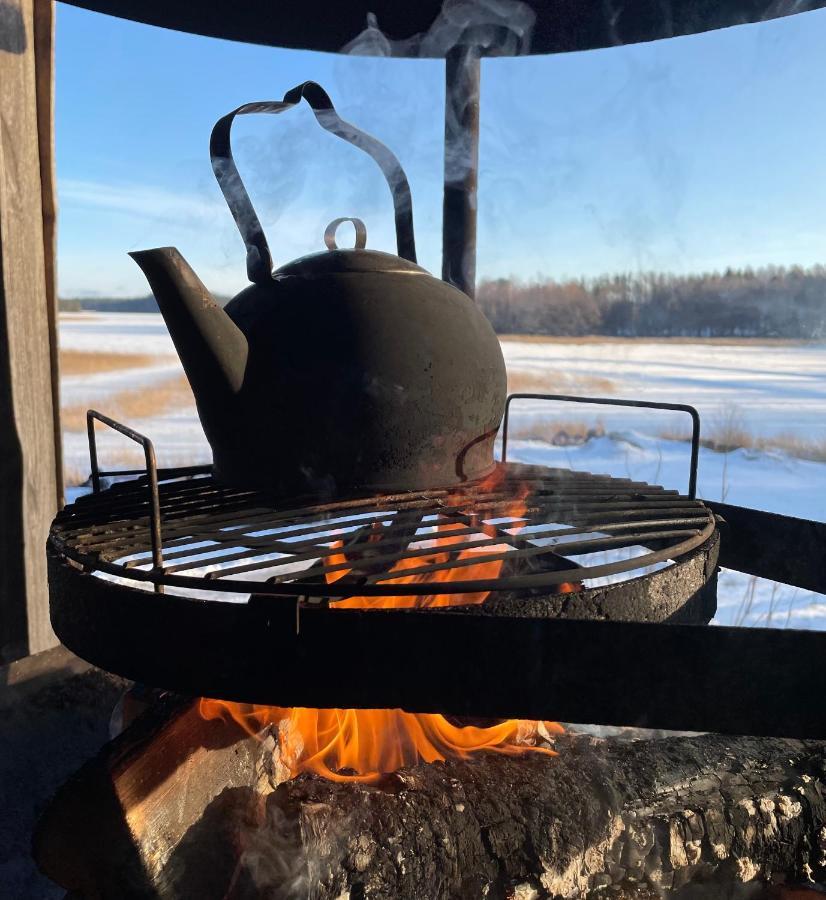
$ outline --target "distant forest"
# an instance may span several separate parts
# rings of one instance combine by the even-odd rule
[[[59,307],[61,312],[96,311],[101,312],[125,312],[134,313],[145,312],[158,313],[159,309],[156,301],[152,293],[142,297],[130,298],[106,298],[102,297],[64,298],[59,299]],[[214,294],[215,299],[222,304],[226,302],[231,298]]]
[[[159,312],[158,307],[154,297],[150,294],[144,297],[134,298],[61,298],[59,303],[60,311],[65,312],[74,312],[86,310],[90,311],[113,312]]]
[[[821,338],[826,336],[826,265],[810,267],[746,269],[695,275],[679,275],[658,273],[624,274],[558,282],[551,280],[530,282],[502,279],[481,282],[477,290],[477,300],[498,333],[577,336],[597,334],[613,336],[750,337]]]
[[[816,339],[826,337],[826,265],[809,267],[770,267],[691,275],[660,273],[621,274],[560,282],[549,280],[527,282],[511,279],[482,281],[477,290],[478,302],[498,333],[574,336],[597,335],[632,337],[774,337]],[[62,311],[78,310],[156,312],[158,308],[152,295],[130,299],[61,299]]]

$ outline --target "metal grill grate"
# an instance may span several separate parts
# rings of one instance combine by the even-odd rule
[[[192,475],[190,470],[160,470],[157,490],[160,542],[153,554],[152,492],[146,475],[81,498],[57,517],[51,537],[61,553],[83,568],[157,586],[214,591],[299,596],[312,599],[358,596],[449,594],[548,587],[608,576],[638,576],[646,567],[675,559],[698,547],[714,533],[715,518],[700,502],[654,485],[592,474],[503,463],[486,481],[452,489],[389,495],[281,509],[263,494],[221,486],[207,474]],[[474,577],[470,568],[481,562],[502,562],[499,578]],[[610,561],[590,562],[589,556],[610,551]],[[397,584],[400,568],[417,583]],[[450,582],[436,582],[445,569],[453,570]],[[569,557],[583,557],[587,562],[573,562]]]

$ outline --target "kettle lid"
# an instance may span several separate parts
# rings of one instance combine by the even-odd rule
[[[281,266],[273,274],[273,278],[292,276],[307,277],[339,273],[399,273],[431,276],[427,270],[418,265],[393,254],[375,250],[342,249],[344,250],[324,251],[305,255]]]
[[[284,277],[310,277],[341,273],[396,273],[430,275],[426,270],[414,262],[397,255],[381,251],[365,249],[367,236],[366,227],[362,220],[354,217],[342,217],[332,221],[325,230],[324,239],[328,250],[305,255],[281,266],[273,274],[273,278]],[[336,239],[336,230],[345,222],[353,223],[355,231],[355,248],[339,248]]]

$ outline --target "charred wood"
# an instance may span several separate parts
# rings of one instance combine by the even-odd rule
[[[193,706],[180,705],[163,720],[154,709],[83,770],[57,798],[39,833],[39,859],[54,880],[86,897],[223,898],[521,898],[598,896],[645,897],[672,890],[704,897],[761,896],[761,884],[826,880],[826,744],[793,740],[699,736],[627,742],[569,735],[557,740],[558,757],[482,754],[470,760],[422,765],[385,776],[378,784],[334,783],[307,774],[291,780],[279,761],[276,734],[240,737],[234,726],[200,720]]]
[[[242,847],[232,897],[510,898],[603,896],[606,889],[625,897],[701,887],[704,897],[734,896],[737,887],[751,887],[753,897],[760,882],[823,879],[826,844],[826,806],[823,793],[824,747],[791,741],[701,737],[627,743],[571,738],[559,742],[560,756],[512,758],[490,755],[467,761],[424,766],[387,776],[380,785],[336,784],[305,776],[282,785],[267,798],[261,820],[251,827],[236,818],[236,846]],[[201,853],[187,834],[165,870],[181,886]],[[199,830],[212,815],[208,809]]]

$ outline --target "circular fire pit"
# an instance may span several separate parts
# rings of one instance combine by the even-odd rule
[[[59,637],[72,651],[104,668],[148,683],[197,694],[278,705],[448,707],[427,688],[440,665],[461,669],[468,658],[491,652],[490,616],[508,627],[509,655],[540,653],[530,623],[538,618],[601,619],[634,622],[706,623],[714,613],[718,533],[714,516],[701,502],[660,487],[601,475],[503,463],[487,480],[455,488],[277,508],[265,494],[221,486],[206,472],[161,469],[155,490],[153,473],[89,494],[63,510],[54,521],[48,544],[53,625]],[[456,686],[462,681],[455,672],[444,679]]]

